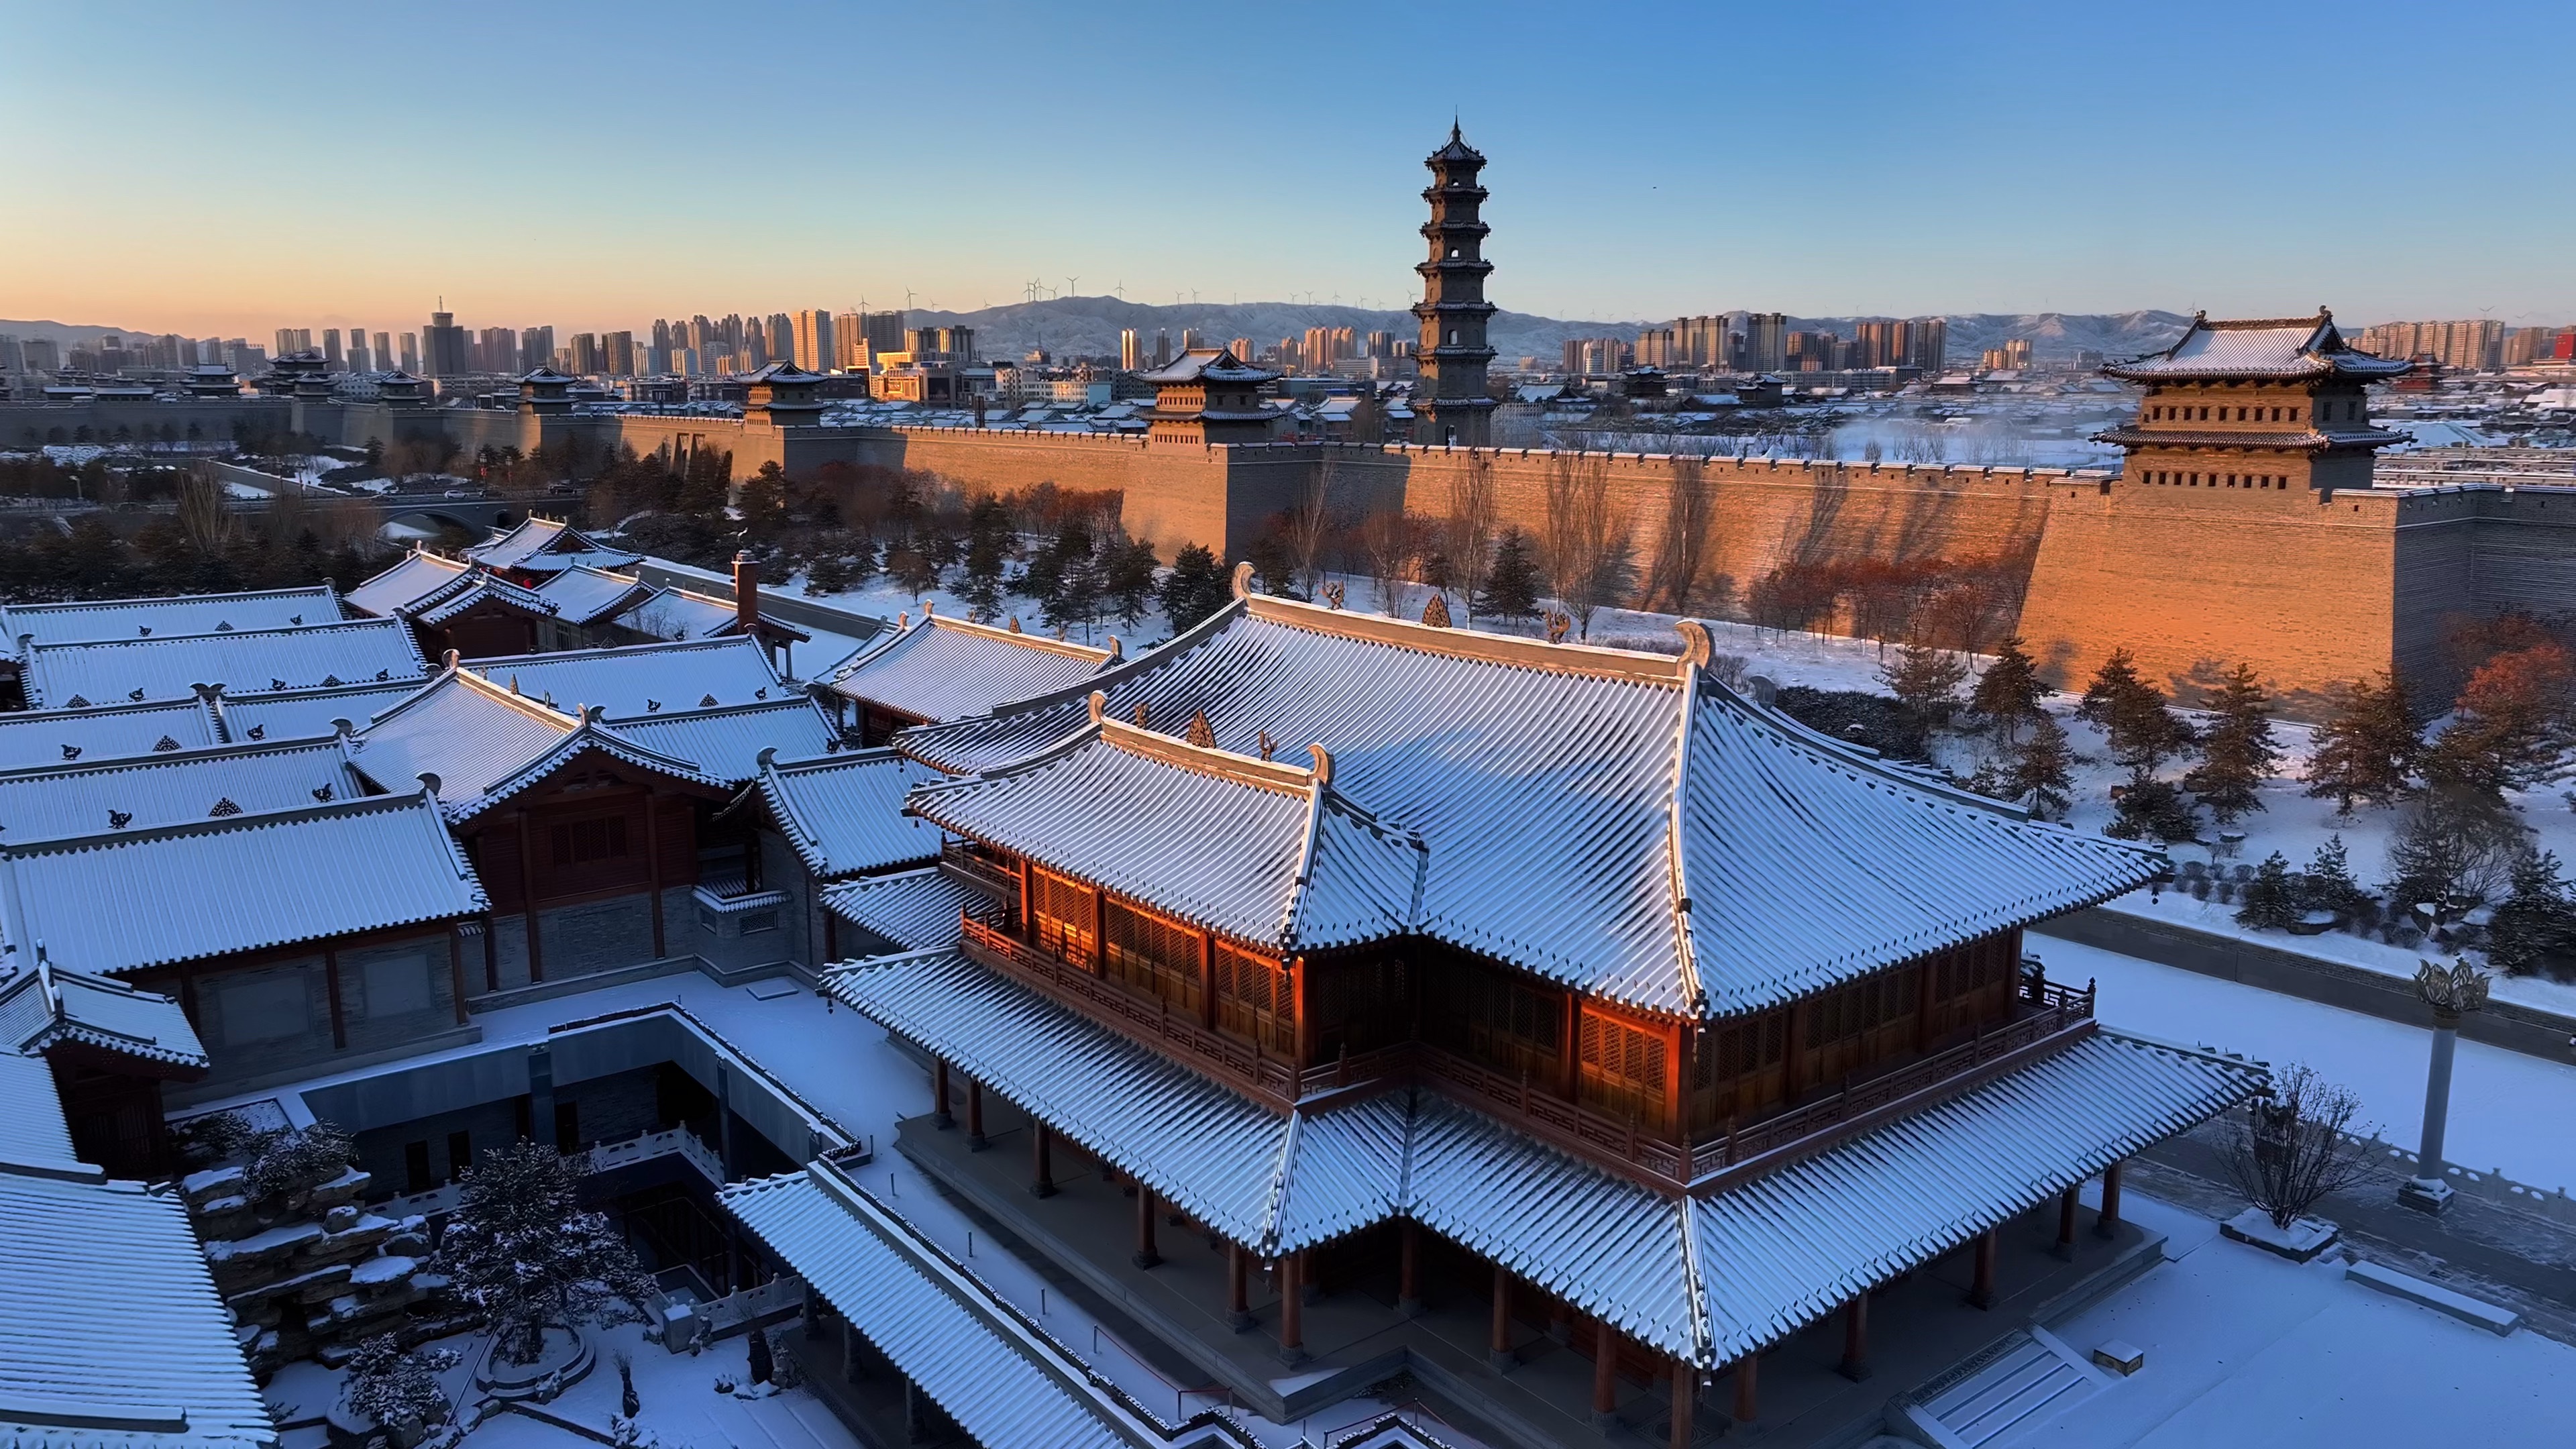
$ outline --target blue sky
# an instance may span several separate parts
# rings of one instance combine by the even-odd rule
[[[2516,322],[2576,322],[2576,189],[2564,131],[2576,5],[1217,6],[69,5],[0,0],[0,78],[13,140],[0,154],[0,315],[232,334],[292,323],[415,324],[442,292],[461,319],[616,328],[670,313],[915,302],[957,309],[1020,299],[1028,280],[1145,300],[1290,297],[1399,305],[1412,293],[1424,156],[1457,110],[1490,164],[1493,296],[1515,310],[1612,320],[1748,307],[1806,315],[2149,308],[2271,315],[2331,304],[2344,319],[2490,315]]]

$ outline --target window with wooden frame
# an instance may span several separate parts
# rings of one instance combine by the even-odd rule
[[[2005,1017],[2018,960],[2018,933],[2002,932],[1968,942],[1937,955],[1924,968],[1932,973],[1933,1012],[1928,1034],[1939,1036]]]
[[[1434,1043],[1482,1065],[1529,1079],[1557,1091],[1562,1065],[1564,997],[1561,991],[1477,962],[1445,958],[1434,963],[1427,976],[1423,1034]]]
[[[1697,1125],[1720,1127],[1731,1117],[1742,1120],[1784,1099],[1789,1013],[1782,1009],[1711,1023],[1704,1027],[1692,1063],[1693,1118]]]
[[[1094,888],[1039,867],[1032,870],[1034,900],[1031,904],[1031,918],[1038,946],[1078,965],[1089,966],[1095,958],[1096,943],[1093,933]]]
[[[1314,1021],[1318,1064],[1328,1064],[1346,1051],[1355,1055],[1404,1040],[1411,1035],[1412,972],[1409,961],[1389,957],[1323,962],[1308,961],[1308,1010]]]
[[[1803,1048],[1814,1054],[1805,1079],[1812,1084],[1854,1073],[1910,1050],[1915,1039],[1915,1015],[1919,1004],[1922,967],[1908,966],[1876,973],[1817,995],[1809,1004]]]
[[[1213,948],[1217,991],[1216,1024],[1222,1030],[1279,1055],[1293,1056],[1297,1048],[1294,981],[1283,964],[1220,941]]]
[[[641,812],[644,801],[638,797],[613,809],[534,814],[529,821],[537,889],[541,900],[596,894],[641,886],[649,878],[650,863],[645,857]]]
[[[1134,990],[1195,1014],[1200,1004],[1199,932],[1176,922],[1111,899],[1103,901],[1104,975]]]
[[[1624,1021],[1586,1006],[1580,1020],[1580,1099],[1583,1104],[1618,1119],[1633,1119],[1639,1127],[1660,1131],[1669,1126],[1666,1093],[1668,1066],[1667,1040],[1662,1032]]]

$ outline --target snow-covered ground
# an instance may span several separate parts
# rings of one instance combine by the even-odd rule
[[[2364,1121],[2355,1126],[2410,1150],[2420,1139],[2430,1031],[2040,935],[2027,943],[2046,962],[2051,978],[2062,982],[2099,981],[2097,1015],[2105,1024],[2158,1038],[2245,1055],[2279,1067],[2302,1061],[2362,1098]],[[2576,1067],[2462,1039],[2458,1046],[2444,1157],[2459,1166],[2494,1171],[2531,1187],[2576,1189],[2576,1131],[2566,1126],[2576,1108]]]
[[[2469,1442],[2498,1445],[2565,1444],[2576,1421],[2576,1349],[2525,1330],[2505,1338],[2346,1280],[2342,1262],[2323,1258],[2303,1266],[2222,1238],[2205,1237],[2188,1246],[2178,1239],[2166,1251],[2182,1255],[2054,1330],[2080,1354],[2117,1339],[2144,1351],[2144,1368],[1992,1447],[2061,1446],[2067,1449],[2332,1449]]]

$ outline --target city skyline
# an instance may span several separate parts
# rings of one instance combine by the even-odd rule
[[[968,311],[1021,299],[1028,285],[1154,302],[1304,296],[1391,311],[1411,303],[1418,156],[1456,111],[1493,166],[1496,300],[1517,313],[1647,321],[1745,305],[1805,316],[2161,310],[2283,315],[2328,300],[2353,319],[2477,315],[2516,325],[2576,314],[2576,287],[2550,253],[2576,205],[2535,179],[2508,139],[2525,108],[2513,86],[2451,88],[2438,125],[2369,125],[2388,67],[2438,72],[2491,34],[2426,33],[2381,8],[2166,14],[2160,24],[2012,9],[1965,20],[1894,11],[1821,37],[1767,12],[1716,21],[1682,10],[1528,45],[1536,11],[1463,34],[1427,15],[1375,20],[1365,51],[1221,20],[1175,32],[1069,28],[1044,11],[984,12],[973,29],[935,17],[848,17],[786,6],[760,31],[705,36],[678,11],[508,12],[441,30],[362,13],[294,12],[292,25],[173,10],[148,27],[112,26],[82,12],[12,12],[0,64],[39,143],[11,153],[21,224],[0,245],[0,315],[258,337],[279,326],[418,325],[439,295],[460,318],[544,320],[563,334],[640,328],[684,299],[765,298],[764,306]],[[892,77],[943,75],[935,105],[903,86],[853,97],[866,124],[835,129],[832,106],[734,95],[785,37],[807,52],[873,51]],[[2513,198],[2447,227],[2371,223],[2368,199],[2435,173],[2458,194]],[[1145,118],[1196,110],[1215,186],[1162,184]],[[2576,28],[2562,11],[2490,12],[2538,51]],[[1415,59],[1436,44],[1455,59],[1451,97],[1417,82]],[[236,70],[290,78],[211,94],[205,85]],[[627,104],[704,81],[706,104]],[[401,60],[380,86],[346,89],[373,57]],[[1711,63],[1679,72],[1640,61],[1696,53]]]

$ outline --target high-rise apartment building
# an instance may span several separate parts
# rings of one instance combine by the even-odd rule
[[[396,364],[391,335],[385,331],[377,331],[372,334],[372,356],[377,370],[391,370]]]
[[[400,339],[399,366],[403,371],[420,376],[422,369],[422,361],[418,334],[411,332],[403,332]]]
[[[833,315],[828,309],[806,309],[794,314],[793,360],[798,367],[815,372],[831,370],[838,362]]]
[[[574,333],[569,339],[564,350],[569,366],[566,370],[576,376],[596,376],[606,371],[605,356],[599,336],[593,332]]]
[[[367,333],[362,330],[353,330],[350,334],[350,343],[346,358],[347,370],[353,373],[369,373],[377,370],[376,358],[367,345]]]
[[[324,329],[322,349],[325,363],[330,370],[337,371],[343,368],[345,360],[341,344],[341,330],[336,328]]]
[[[422,335],[422,374],[429,377],[440,378],[464,374],[472,368],[471,344],[467,330],[455,324],[452,313],[434,312]]]
[[[284,356],[313,349],[312,330],[297,328],[278,328],[275,333],[276,355]]]
[[[1126,372],[1138,372],[1144,369],[1141,338],[1137,329],[1130,328],[1120,330],[1119,368]]]
[[[834,347],[832,369],[847,373],[864,372],[868,366],[865,335],[864,313],[854,310],[836,313],[833,318]]]
[[[1747,315],[1744,333],[1744,353],[1742,365],[1745,370],[1757,372],[1779,371],[1786,367],[1787,317],[1779,313],[1753,313]]]
[[[524,328],[519,337],[519,370],[527,371],[552,365],[556,350],[555,334],[552,325]]]
[[[629,331],[616,331],[605,334],[603,341],[603,370],[612,377],[632,377],[638,375],[636,348],[633,333]]]
[[[1173,358],[1168,332],[1158,327],[1152,357],[1152,365],[1157,369],[1167,366]]]

